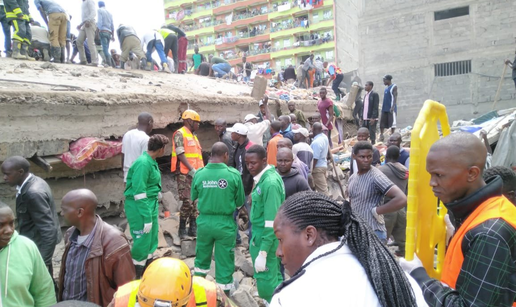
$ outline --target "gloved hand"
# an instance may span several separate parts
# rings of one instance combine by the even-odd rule
[[[152,228],[152,222],[150,223],[146,223],[144,224],[143,233],[150,233],[150,232]]]
[[[448,214],[446,214],[444,218],[444,219],[446,226],[446,243],[447,245],[455,232],[455,228],[451,222]]]
[[[385,224],[383,215],[379,215],[376,210],[378,209],[375,207],[373,207],[371,211],[373,215],[373,216],[378,222],[379,223],[383,225],[384,224]]]
[[[255,268],[256,272],[263,272],[267,270],[266,264],[267,252],[263,251],[260,251],[259,254],[255,260]]]
[[[32,18],[33,17],[29,18],[29,23],[33,24],[34,23],[34,19]]]
[[[418,268],[423,267],[422,263],[415,253],[414,252],[414,256],[413,260],[409,261],[408,261],[404,258],[399,258],[399,263],[402,268],[405,272],[409,274],[414,270]]]
[[[196,172],[196,170],[197,169],[193,168],[186,174],[192,177],[193,178]]]

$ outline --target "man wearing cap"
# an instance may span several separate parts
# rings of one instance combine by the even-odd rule
[[[262,99],[261,102],[265,107],[265,119],[259,123],[259,117],[252,114],[247,114],[244,119],[244,124],[248,127],[248,132],[247,136],[252,143],[255,144],[264,145],[263,135],[269,130],[271,123],[270,119],[271,115],[268,106],[268,99]]]
[[[204,167],[202,156],[202,149],[196,135],[193,133],[199,129],[200,121],[200,115],[196,112],[192,110],[185,110],[182,115],[184,126],[176,131],[173,135],[172,146],[171,172],[176,173],[177,177],[179,199],[183,202],[180,209],[180,220],[178,233],[181,239],[186,237],[186,224],[189,219],[189,225],[188,236],[196,236],[197,230],[196,220],[198,212],[197,213],[196,203],[191,201],[190,197],[192,180],[195,173],[199,168]]]
[[[385,75],[383,79],[384,85],[387,86],[384,93],[381,118],[380,123],[381,134],[379,140],[384,142],[384,130],[391,128],[391,134],[395,133],[396,124],[397,104],[397,100],[398,95],[397,90],[397,85],[392,83],[392,75]]]
[[[248,128],[245,124],[237,123],[232,127],[227,129],[231,134],[231,138],[236,145],[233,156],[232,160],[229,161],[228,165],[237,169],[240,173],[243,185],[245,197],[245,206],[248,213],[250,213],[250,209],[249,196],[251,194],[253,186],[253,177],[248,170],[245,161],[245,156],[248,148],[255,144],[249,140],[248,136]],[[251,224],[249,221],[249,239],[251,236]],[[237,231],[237,241],[239,241],[239,234]]]

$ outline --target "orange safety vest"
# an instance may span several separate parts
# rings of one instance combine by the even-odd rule
[[[202,156],[202,149],[198,140],[197,136],[190,132],[189,129],[183,126],[183,127],[179,129],[173,134],[173,139],[177,132],[181,132],[183,138],[184,154],[187,160],[193,168],[197,170],[202,167],[204,167]],[[178,163],[180,166],[179,170],[181,174],[186,174],[190,171],[185,165],[178,160],[177,155],[175,149],[175,142],[172,142],[172,148],[171,171],[176,172]]]
[[[456,283],[464,260],[464,256],[462,252],[462,241],[467,232],[484,222],[491,219],[501,218],[511,225],[516,229],[516,208],[505,196],[497,196],[489,199],[479,206],[465,221],[455,234],[450,243],[446,254],[442,272],[441,281],[456,290]],[[515,302],[512,306],[516,306]]]
[[[335,79],[337,74],[342,74],[342,70],[334,64],[330,64],[328,67],[328,69],[326,70],[329,75],[330,73],[329,71],[331,66],[332,68],[333,66],[335,73],[334,75],[330,75],[332,79]]]
[[[201,277],[195,276],[193,278],[193,290],[190,296],[190,301],[186,307],[194,307],[198,306],[213,307],[217,307],[217,287],[214,283]],[[134,307],[136,303],[137,299],[138,290],[141,280],[136,280],[119,287],[116,293],[114,307]]]

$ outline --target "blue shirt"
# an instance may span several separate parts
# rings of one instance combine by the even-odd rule
[[[34,0],[34,3],[37,9],[43,8],[43,10],[47,13],[45,14],[60,13],[65,13],[65,10],[58,4],[51,0]]]
[[[98,9],[98,16],[97,27],[98,27],[100,31],[109,31],[112,35],[114,32],[114,28],[112,15],[104,7]]]
[[[315,167],[327,167],[327,160],[326,158],[328,153],[329,143],[328,137],[323,133],[321,133],[316,136],[315,136],[311,145],[310,145],[313,151],[313,159],[317,159],[317,163],[316,163]]]

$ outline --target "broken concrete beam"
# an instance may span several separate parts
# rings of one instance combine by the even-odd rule
[[[40,141],[28,141],[21,138],[7,142],[1,139],[7,138],[2,131],[0,134],[0,161],[5,161],[5,159],[11,156],[17,155],[29,158],[35,155],[41,156],[45,156],[62,154],[69,151],[69,140],[65,139],[55,139]]]
[[[196,240],[194,239],[192,240],[182,240],[181,243],[181,251],[182,255],[187,257],[191,257],[196,255]]]
[[[261,76],[256,76],[254,80],[253,87],[251,94],[251,97],[257,101],[258,101],[263,98],[267,88],[267,79]]]
[[[249,286],[245,285],[240,285],[238,289],[234,292],[231,298],[238,306],[253,307],[259,307],[259,306],[252,296],[253,288]]]

